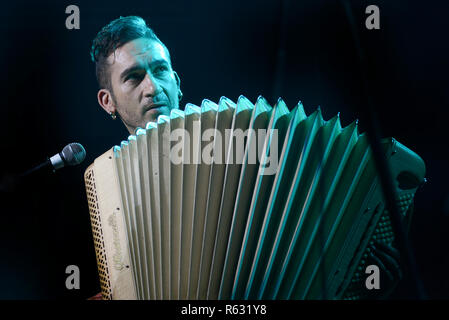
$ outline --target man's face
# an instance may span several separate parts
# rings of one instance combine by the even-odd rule
[[[130,133],[133,133],[137,127],[145,128],[146,123],[152,121],[156,121],[159,115],[169,115],[172,108],[179,108],[180,81],[176,73],[172,69],[170,59],[166,50],[160,43],[154,40],[145,38],[140,38],[129,42],[116,50],[108,58],[112,90],[113,91],[112,102],[125,125]]]

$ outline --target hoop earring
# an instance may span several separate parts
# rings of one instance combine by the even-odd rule
[[[181,92],[179,89],[178,99],[180,102],[183,96],[182,90]]]
[[[116,120],[116,114],[112,112],[109,112],[110,116],[111,116],[112,120]]]

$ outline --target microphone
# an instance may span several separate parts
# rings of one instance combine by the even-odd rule
[[[79,164],[84,161],[86,156],[86,152],[84,148],[81,144],[77,143],[70,143],[64,147],[62,151],[56,154],[39,165],[27,171],[20,176],[25,177],[36,171],[47,168],[53,169],[53,172],[65,166],[74,166]]]
[[[65,165],[74,166],[79,164],[84,161],[86,156],[86,152],[84,148],[81,144],[77,143],[71,143],[66,146],[63,149],[60,153],[56,154],[50,158],[51,164],[54,168],[56,170],[65,166]]]

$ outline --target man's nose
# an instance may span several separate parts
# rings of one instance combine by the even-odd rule
[[[161,89],[161,88],[157,80],[152,76],[151,72],[147,72],[144,79],[144,90],[143,95],[147,97],[149,96],[153,97],[160,93]]]

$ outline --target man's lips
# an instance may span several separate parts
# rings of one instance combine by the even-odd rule
[[[144,107],[144,110],[147,111],[158,108],[162,107],[167,106],[167,103],[163,102],[159,102],[157,103],[153,103],[148,105]]]

